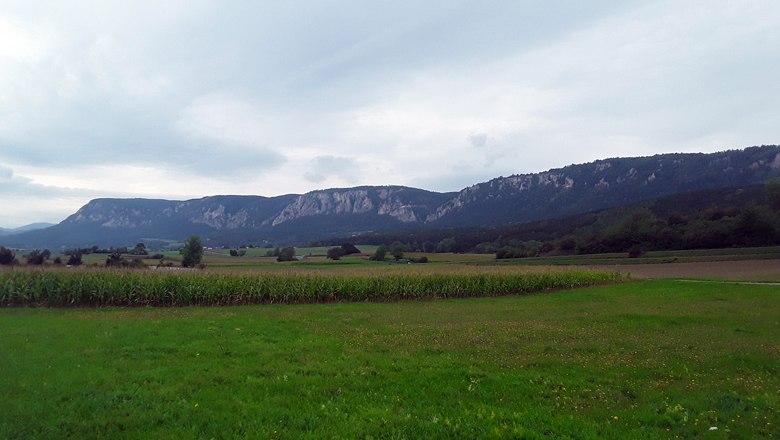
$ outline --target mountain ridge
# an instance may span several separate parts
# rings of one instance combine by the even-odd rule
[[[42,229],[53,226],[56,224],[44,222],[35,222],[37,223],[32,223],[18,227],[12,228],[6,228],[0,227],[0,236],[11,235],[34,230]]]
[[[129,245],[139,241],[179,242],[191,235],[201,235],[209,245],[300,243],[311,240],[365,233],[419,228],[472,226],[479,227],[528,222],[589,212],[671,194],[707,189],[756,184],[780,175],[780,146],[769,145],[714,153],[675,153],[627,158],[611,158],[534,173],[503,176],[469,186],[458,192],[441,193],[398,185],[324,189],[272,197],[221,195],[181,201],[157,199],[128,199],[104,198],[92,200],[62,222],[49,228],[2,237],[4,244],[19,247],[70,247],[96,245]]]

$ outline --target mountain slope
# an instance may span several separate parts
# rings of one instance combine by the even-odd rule
[[[128,245],[138,242],[169,241],[181,241],[190,235],[199,235],[212,245],[252,243],[260,243],[264,241],[286,242],[343,234],[400,228],[426,217],[436,207],[453,197],[455,193],[437,193],[397,186],[379,187],[365,187],[316,191],[302,195],[287,195],[275,197],[249,196],[215,196],[183,201],[144,199],[95,199],[59,224],[42,230],[6,237],[2,240],[8,245],[18,247],[68,247]]]
[[[521,223],[548,218],[554,218],[619,206],[625,204],[666,195],[706,189],[733,187],[760,183],[772,177],[780,175],[780,148],[775,145],[708,154],[668,154],[645,157],[605,159],[586,164],[574,165],[541,173],[502,177],[466,188],[426,219],[428,223],[434,223],[440,226],[494,226],[512,222]]]
[[[0,228],[0,236],[12,235],[35,230],[42,229],[55,225],[50,223],[34,223],[16,228]]]
[[[455,237],[457,244],[455,250],[462,252],[477,252],[479,243],[491,243],[495,249],[526,241],[555,241],[567,236],[574,236],[583,242],[613,233],[638,213],[644,216],[651,222],[660,221],[675,227],[689,223],[701,215],[715,221],[725,217],[734,217],[751,208],[769,208],[771,203],[767,185],[751,185],[738,187],[709,189],[663,196],[593,212],[581,213],[571,216],[493,227],[456,227],[368,234],[350,238],[354,244],[390,244],[394,242],[413,243],[425,248],[420,251],[432,252],[438,241]],[[337,245],[343,242],[345,237],[322,241],[324,245]],[[666,249],[676,248],[673,243],[668,243]],[[768,242],[773,243],[771,236],[766,238]],[[703,226],[701,233],[707,232]]]
[[[190,235],[200,235],[208,245],[229,245],[270,242],[277,244],[295,243],[374,232],[453,227],[489,227],[569,216],[624,205],[662,196],[700,190],[752,185],[780,175],[780,146],[764,146],[709,154],[669,154],[646,157],[608,159],[537,173],[501,177],[466,188],[458,193],[439,193],[399,186],[367,186],[313,191],[307,194],[272,197],[252,196],[215,196],[183,201],[136,199],[95,199],[59,224],[45,229],[3,237],[0,243],[16,247],[51,247],[132,245],[138,242],[181,241]]]

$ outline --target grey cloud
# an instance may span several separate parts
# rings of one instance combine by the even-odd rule
[[[483,2],[455,0],[359,2],[353,0],[285,2],[119,2],[14,0],[3,3],[3,15],[19,21],[18,32],[44,36],[39,58],[0,59],[0,160],[12,167],[0,166],[1,193],[32,197],[84,197],[95,192],[38,185],[16,174],[12,168],[63,168],[121,164],[148,166],[179,176],[205,176],[225,182],[242,182],[247,176],[274,175],[286,164],[301,171],[302,180],[317,184],[333,178],[369,184],[396,177],[361,174],[353,156],[361,155],[360,165],[402,167],[405,180],[388,182],[452,191],[498,175],[534,171],[613,155],[650,154],[683,148],[718,149],[779,141],[775,99],[780,93],[778,50],[780,9],[770,0],[747,7],[722,1],[708,7],[669,0],[592,1],[534,0]],[[230,124],[245,113],[240,105],[204,135],[196,130],[203,120],[193,119],[189,132],[178,125],[187,109],[211,96],[226,96],[248,109],[234,134]],[[387,164],[387,145],[405,152],[423,148],[434,163],[429,167]],[[468,99],[495,88],[495,96],[514,96],[512,90],[542,91],[544,103],[511,101]],[[347,119],[359,120],[365,108],[377,110],[365,131],[351,132]],[[454,85],[445,98],[424,92],[430,78]],[[436,119],[430,129],[409,128],[400,114]],[[310,151],[312,145],[340,145],[338,149],[294,160],[298,148]],[[462,152],[473,163],[454,169],[460,159],[452,150]],[[426,96],[419,109],[408,96]],[[219,105],[207,110],[206,118],[221,114]],[[281,185],[266,191],[285,192]]]
[[[356,162],[352,159],[344,157],[339,157],[328,155],[323,156],[317,156],[310,161],[310,169],[304,173],[304,177],[311,182],[315,183],[319,183],[325,180],[330,176],[338,177],[347,182],[353,182],[358,169]]]
[[[0,187],[0,196],[19,196],[36,198],[59,197],[85,197],[89,196],[96,197],[105,196],[118,193],[111,191],[99,191],[77,188],[70,188],[51,186],[38,184],[33,182],[29,179],[21,176],[14,176],[5,179]]]
[[[484,147],[487,143],[488,137],[487,133],[478,133],[470,135],[468,139],[471,145],[476,148],[480,148]]]

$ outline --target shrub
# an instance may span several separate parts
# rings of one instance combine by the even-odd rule
[[[380,245],[376,250],[374,254],[369,259],[372,261],[384,261],[385,259],[387,250],[384,245]]]
[[[106,258],[105,266],[110,267],[121,267],[127,264],[126,263],[121,253],[112,253]]]
[[[349,243],[341,244],[341,248],[344,252],[343,256],[344,255],[358,254],[362,252],[354,245]]]
[[[637,258],[641,256],[645,253],[643,249],[639,245],[635,245],[630,248],[629,247],[628,254],[629,258]]]
[[[0,265],[8,265],[15,264],[16,260],[14,252],[10,249],[0,246]]]
[[[398,240],[390,245],[389,251],[393,258],[397,261],[403,258],[404,253],[407,249],[405,245]]]
[[[334,260],[339,260],[342,256],[347,255],[342,247],[334,247],[327,250],[327,258]]]
[[[277,258],[277,261],[282,262],[295,260],[295,248],[293,247],[286,247],[281,249]]]
[[[28,265],[40,265],[44,264],[46,260],[50,257],[51,253],[47,248],[42,251],[36,249],[32,251],[26,256],[26,260]]]
[[[82,255],[79,251],[74,253],[70,254],[69,258],[67,262],[67,265],[74,266],[78,266],[82,264]]]

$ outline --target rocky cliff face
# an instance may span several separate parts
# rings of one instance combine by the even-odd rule
[[[206,225],[217,230],[221,230],[225,229],[230,230],[240,228],[247,227],[250,219],[249,214],[245,208],[232,213],[227,211],[224,205],[220,204],[215,207],[204,208],[201,212],[189,218],[192,223]]]
[[[566,190],[574,186],[574,179],[565,175],[561,172],[543,172],[543,173],[516,175],[494,179],[488,182],[478,184],[465,188],[452,200],[437,208],[435,212],[427,216],[425,222],[430,223],[435,222],[473,203],[478,202],[484,199],[501,200],[515,197],[519,194],[532,191],[539,187],[549,187]]]
[[[428,211],[433,207],[423,203],[414,204],[412,193],[422,191],[401,187],[361,187],[363,188],[317,191],[298,196],[294,202],[284,208],[277,216],[263,223],[274,226],[305,217],[328,215],[363,214],[371,213],[380,216],[387,216],[403,223],[414,223],[419,221],[417,211]]]
[[[162,201],[149,201],[141,199],[96,199],[87,204],[61,223],[74,225],[79,224],[90,224],[108,228],[134,228],[151,225],[156,217],[171,210],[167,205],[172,205],[176,202]]]
[[[366,189],[348,190],[318,191],[299,196],[293,203],[285,207],[280,214],[272,219],[266,220],[265,225],[269,222],[273,226],[304,217],[320,215],[349,214],[362,214],[374,210],[374,205]]]

